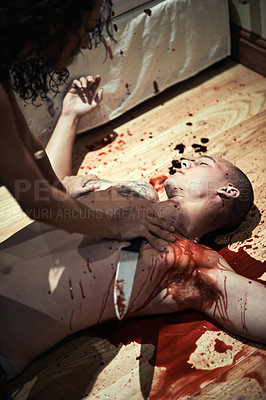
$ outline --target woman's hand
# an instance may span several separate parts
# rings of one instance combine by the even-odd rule
[[[67,176],[62,180],[62,184],[66,187],[66,191],[71,197],[76,198],[86,193],[94,191],[100,188],[100,183],[96,181],[100,179],[95,175],[77,175],[75,176]]]
[[[164,241],[169,242],[173,242],[177,239],[172,234],[176,229],[168,222],[160,217],[157,212],[153,202],[145,199],[140,199],[135,205],[131,204],[131,207],[118,209],[114,212],[113,218],[117,219],[119,240],[129,240],[138,237],[144,237],[157,251],[164,251],[167,243],[164,246]]]
[[[78,79],[74,79],[63,100],[62,115],[69,115],[73,117],[82,118],[87,114],[92,111],[99,105],[102,100],[103,96],[103,89],[98,90],[101,78],[98,74],[95,78],[89,75],[86,77],[81,77]]]

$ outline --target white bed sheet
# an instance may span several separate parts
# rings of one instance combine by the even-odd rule
[[[230,36],[228,7],[227,0],[158,0],[150,1],[132,0],[129,9],[122,0],[113,0],[114,8],[119,16],[113,18],[115,32],[116,44],[107,38],[110,48],[107,59],[104,46],[100,45],[96,49],[83,51],[69,68],[71,80],[81,76],[101,74],[102,78],[102,86],[104,90],[104,99],[100,107],[81,121],[78,131],[83,132],[110,121],[167,88],[194,75],[214,63],[224,58],[230,54]],[[63,86],[60,93],[54,100],[56,115],[52,118],[49,114],[45,105],[36,108],[19,100],[22,111],[29,123],[30,129],[46,142],[50,135],[60,113],[62,101],[66,86]]]

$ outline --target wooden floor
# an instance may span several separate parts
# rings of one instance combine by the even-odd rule
[[[213,156],[221,156],[238,165],[251,179],[255,192],[255,204],[246,219],[237,230],[229,235],[218,237],[211,243],[239,273],[262,282],[266,280],[265,253],[265,228],[266,108],[266,78],[228,59],[219,64],[180,84],[169,89],[105,126],[77,137],[74,154],[74,170],[80,173],[95,173],[102,178],[115,180],[134,179],[152,180],[160,187],[160,177],[173,173],[181,157],[194,158],[203,153]],[[201,400],[225,400],[229,399],[242,400],[266,399],[266,347],[234,336],[215,325],[201,313],[187,311],[171,315],[135,319],[105,324],[74,336],[37,360],[21,375],[5,386],[15,400],[33,399],[40,400],[77,400],[82,399],[139,400],[143,399],[158,400],[194,399]],[[4,239],[29,222],[5,189],[1,188],[0,194],[1,208],[1,223],[0,240]],[[165,198],[164,192],[159,191],[161,199]]]

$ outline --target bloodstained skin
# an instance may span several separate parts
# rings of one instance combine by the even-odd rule
[[[220,254],[205,246],[194,243],[187,239],[178,237],[176,242],[169,244],[171,248],[171,252],[165,252],[163,259],[163,265],[170,268],[164,269],[159,277],[157,286],[142,306],[141,309],[148,305],[162,290],[167,290],[162,300],[169,296],[177,303],[179,310],[190,308],[204,311],[210,309],[214,306],[214,314],[218,311],[222,320],[228,320],[227,311],[226,277],[224,283],[224,292],[219,289],[213,274],[208,273],[208,270],[216,268],[225,269],[219,262]],[[168,259],[173,257],[173,262]]]

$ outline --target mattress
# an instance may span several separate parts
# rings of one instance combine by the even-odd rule
[[[94,49],[82,51],[69,69],[70,73],[70,81],[81,76],[101,74],[102,80],[102,86],[104,90],[104,99],[101,106],[80,121],[78,132],[83,132],[99,126],[121,115],[142,102],[156,95],[169,87],[194,75],[230,54],[230,36],[228,7],[227,0],[156,0],[152,1],[134,0],[129,1],[113,0],[114,13],[113,24],[113,32],[116,42],[107,37],[108,51],[101,45]],[[64,85],[54,100],[55,115],[51,117],[45,104],[37,108],[18,99],[19,103],[32,131],[38,135],[43,142],[47,141],[55,125],[60,113],[62,101],[68,85]]]

